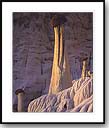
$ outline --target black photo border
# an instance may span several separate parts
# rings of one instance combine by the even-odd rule
[[[2,119],[2,83],[0,87],[1,92],[0,94],[1,94],[0,98],[1,102],[0,117],[0,124],[105,124],[105,0],[71,0],[71,1],[70,0],[66,1],[63,2],[103,2],[103,122],[3,122]],[[55,0],[51,1],[44,1],[38,0],[40,1],[36,0],[38,1],[32,0],[31,1],[25,0],[3,0],[0,2],[1,10],[1,18],[2,16],[2,2],[62,2],[64,1],[57,0],[53,1]],[[3,44],[2,39],[2,32],[1,34],[1,43],[2,41],[1,46],[1,62],[2,60],[2,42]],[[2,28],[2,17],[1,19],[1,30]],[[2,64],[1,66],[1,73],[2,71]],[[2,77],[2,74],[1,75]]]

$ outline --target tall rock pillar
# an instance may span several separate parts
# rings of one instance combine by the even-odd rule
[[[59,17],[55,16],[55,17],[52,21],[52,26],[53,24],[55,38],[54,51],[54,56],[52,70],[51,81],[50,83],[49,94],[56,94],[56,93],[61,91],[67,88],[72,86],[72,83],[70,71],[68,59],[67,52],[65,44],[63,37],[64,28],[63,26],[63,22],[66,21],[62,18],[64,17]]]

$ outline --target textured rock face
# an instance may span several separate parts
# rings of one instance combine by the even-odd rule
[[[18,88],[23,88],[26,94],[24,99],[25,103],[25,110],[27,110],[27,107],[30,101],[44,94],[48,93],[49,85],[50,85],[51,73],[52,65],[53,61],[54,37],[54,33],[52,27],[51,28],[50,23],[51,17],[55,14],[53,13],[13,13],[13,104],[17,104],[17,98],[15,94],[15,90]],[[91,58],[90,69],[92,72],[92,54],[93,42],[92,17],[92,13],[64,13],[63,15],[66,17],[67,21],[64,26],[65,42],[65,44],[68,50],[68,55],[70,67],[70,71],[72,75],[72,79],[76,79],[80,78],[81,74],[81,68],[82,66],[81,57],[88,56],[88,58],[91,52]]]
[[[29,104],[28,108],[28,112],[92,112],[93,110],[93,99],[92,78],[86,77],[85,80],[84,80],[80,78],[79,80],[73,81],[73,83],[72,87],[69,88],[62,91],[58,93],[53,95],[54,94],[48,95],[44,95],[34,100]]]

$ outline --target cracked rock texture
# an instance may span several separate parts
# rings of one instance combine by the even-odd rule
[[[13,107],[14,111],[16,111],[17,101],[17,97],[15,94],[15,90],[19,88],[20,88],[24,89],[25,93],[25,98],[24,103],[25,107],[25,111],[27,111],[28,104],[34,99],[40,96],[48,93],[49,86],[51,77],[51,72],[53,60],[54,38],[54,34],[53,29],[50,24],[50,21],[53,15],[57,13],[37,13],[33,12],[33,13],[28,12],[20,13],[14,12],[13,15]],[[90,70],[93,71],[92,67],[93,53],[93,17],[92,13],[61,13],[66,17],[67,21],[64,26],[65,43],[67,47],[69,61],[70,67],[70,71],[72,79],[73,80],[79,79],[81,75],[81,71],[82,65],[81,58],[88,57],[90,58],[89,67]],[[79,100],[72,105],[76,105],[82,101],[82,96]],[[78,97],[79,95],[80,94],[76,93],[75,97]],[[66,102],[70,102],[72,101],[68,101]],[[54,97],[49,97],[52,98]],[[70,105],[69,108],[71,107]]]

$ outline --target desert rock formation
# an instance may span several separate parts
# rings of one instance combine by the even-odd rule
[[[52,69],[54,50],[54,31],[50,24],[50,21],[53,15],[57,14],[55,13],[42,13],[18,12],[14,12],[13,15],[13,106],[16,107],[17,105],[17,96],[15,95],[15,91],[20,88],[24,90],[25,91],[24,104],[25,111],[27,111],[27,108],[30,102],[35,99],[39,97],[48,93],[51,79]],[[72,80],[78,80],[81,76],[82,65],[81,58],[85,57],[89,57],[91,52],[91,57],[90,71],[93,71],[92,67],[93,54],[93,22],[92,13],[64,13],[63,15],[66,17],[67,21],[64,26],[64,35],[65,44],[67,48],[69,61],[70,69]]]
[[[93,110],[93,83],[92,85],[93,79],[89,77],[86,77],[84,80],[81,78],[77,80],[72,81],[72,87],[71,87],[60,92],[56,94],[51,94],[44,95],[34,100],[29,104],[28,108],[28,112],[92,112]]]
[[[64,24],[63,26],[62,21],[59,21],[60,22],[56,24],[55,22],[54,32],[55,36],[54,51],[54,56],[53,61],[52,72],[50,86],[49,90],[49,94],[56,94],[56,93],[65,89],[69,87],[71,87],[72,83],[71,78],[70,70],[68,58],[67,51],[65,44],[64,35]],[[56,16],[59,18],[56,18],[56,21],[60,20],[60,18],[61,17]],[[63,18],[61,19],[62,20],[63,20]]]

